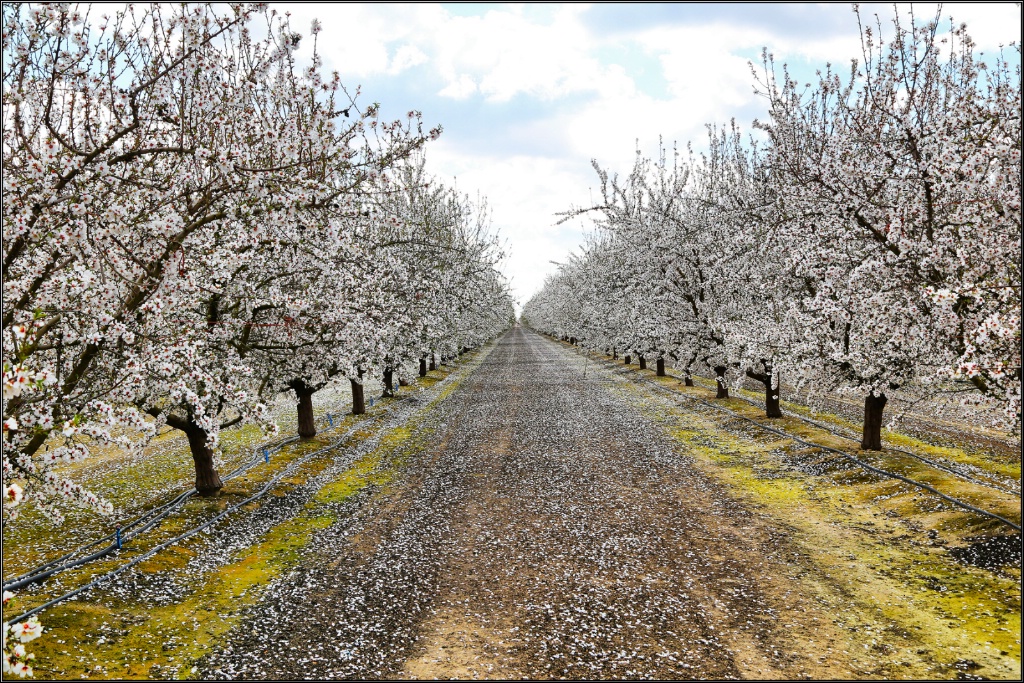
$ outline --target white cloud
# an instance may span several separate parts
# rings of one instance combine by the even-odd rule
[[[446,87],[439,91],[439,95],[452,98],[458,100],[466,99],[478,91],[477,85],[471,77],[465,74],[460,74],[455,81],[450,81]]]
[[[395,53],[387,70],[389,75],[395,75],[399,74],[407,69],[427,62],[429,58],[424,52],[414,45],[406,44],[399,47]]]
[[[479,84],[479,91],[491,101],[504,102],[523,94],[543,99],[553,99],[573,92],[590,90],[600,81],[601,64],[589,54],[593,43],[578,18],[583,7],[570,5],[558,9],[551,23],[541,24],[527,18],[519,7],[493,8],[480,17],[454,17],[434,27],[429,36],[438,71],[451,83],[468,74]]]

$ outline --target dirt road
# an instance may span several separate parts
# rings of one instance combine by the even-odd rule
[[[612,389],[622,380],[527,330],[516,328],[505,335],[470,376],[420,426],[422,438],[416,452],[402,456],[401,477],[369,494],[343,522],[323,531],[302,569],[276,582],[228,643],[202,661],[198,676],[227,678],[478,678],[844,678],[867,673],[848,654],[862,643],[836,623],[835,606],[807,586],[828,583],[804,562],[787,526],[729,493],[635,404]]]

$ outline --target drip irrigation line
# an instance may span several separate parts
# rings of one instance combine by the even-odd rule
[[[209,520],[168,540],[161,543],[123,565],[93,579],[88,583],[52,599],[10,620],[9,623],[19,623],[55,605],[115,578],[125,571],[170,546],[208,528],[239,508],[266,495],[274,484],[313,458],[338,447],[358,430],[378,421],[388,413],[384,413],[370,418],[350,427],[343,436],[331,444],[306,455],[292,463],[274,476],[256,493],[224,510]],[[121,548],[126,539],[121,537],[120,541],[77,561],[39,574],[26,581],[8,584],[17,587],[42,580],[56,573],[95,560]],[[165,510],[158,519],[154,519],[131,535],[132,539],[153,527],[197,491],[193,489],[183,493],[163,506]],[[248,464],[243,464],[224,478],[236,477],[263,459],[269,449],[263,448],[261,453],[264,457],[255,458]],[[86,544],[74,552],[93,546],[119,534],[115,533]],[[297,436],[281,441],[273,447],[275,451],[290,442],[299,440]],[[395,399],[395,403],[418,399],[413,394]],[[449,375],[436,386],[442,386],[448,383]],[[47,563],[44,567],[51,566],[60,559]],[[328,417],[329,424],[333,427],[333,421]],[[3,590],[9,590],[6,584]],[[131,524],[138,524],[137,519]]]
[[[115,531],[86,543],[60,557],[38,566],[14,578],[3,584],[3,590],[14,590],[44,579],[60,571],[76,567],[99,558],[120,547],[117,542],[119,535],[121,545],[154,527],[158,523],[182,505],[198,492],[193,488],[179,494],[170,500],[146,511],[134,519],[122,525]],[[222,481],[228,481],[246,472],[264,458],[253,458],[222,477]],[[259,447],[253,450],[263,449],[271,453],[276,452],[286,445],[298,440],[298,437],[292,437],[270,445]],[[114,541],[108,547],[100,551],[81,558],[75,562],[67,563],[73,558],[79,556],[82,552],[107,541]],[[138,525],[143,525],[133,532],[127,533]]]
[[[841,450],[809,442],[779,429],[773,428],[721,406],[713,404],[698,398],[672,392],[659,384],[643,377],[639,377],[639,381],[645,382],[668,394],[674,398],[680,397],[685,398],[726,413],[755,425],[763,429],[806,446],[837,454],[844,458],[865,469],[886,477],[898,480],[934,494],[954,505],[968,511],[996,520],[1020,533],[1021,526],[995,513],[980,508],[945,494],[928,484],[914,480],[902,475],[882,469],[865,462],[854,456]]]
[[[266,495],[275,484],[313,458],[337,447],[344,442],[356,431],[366,426],[367,421],[353,426],[339,439],[332,444],[304,456],[289,465],[270,479],[260,490],[243,500],[227,508],[205,522],[161,543],[123,565],[92,580],[88,583],[50,600],[30,610],[11,620],[11,623],[20,623],[46,609],[115,578],[125,571],[172,545],[188,538],[208,528],[241,507]],[[381,416],[371,418],[370,423],[377,421]]]
[[[1021,492],[1006,488],[991,482],[978,480],[966,473],[952,466],[948,466],[902,448],[887,445],[885,449],[907,455],[936,468],[979,486],[990,488],[1015,497],[1021,497]],[[843,439],[856,442],[856,438],[842,432],[835,428],[800,415],[789,410],[784,410],[784,415],[796,419],[821,429]],[[730,396],[748,403],[763,410],[765,405],[744,396]],[[679,380],[679,376],[666,373],[669,376]],[[699,383],[706,388],[711,388],[703,382]]]
[[[56,573],[99,558],[111,552],[111,548],[117,548],[116,539],[117,531],[93,540],[60,557],[38,566],[27,572],[10,580],[3,584],[3,590],[15,590],[29,584],[43,580]],[[180,494],[173,499],[149,511],[143,516],[122,527],[122,543],[128,538],[123,532],[154,515],[166,510],[165,514],[158,516],[162,518],[194,494],[195,489]],[[73,562],[68,562],[83,552],[104,542],[115,540],[111,546]]]
[[[118,527],[115,531],[91,541],[62,556],[37,567],[3,584],[3,590],[16,590],[32,583],[44,580],[56,573],[92,562],[118,549],[125,543],[151,529],[191,498],[197,491],[193,488],[179,494],[172,499],[145,512],[134,519]],[[221,481],[227,481],[244,473],[265,458],[251,459],[223,477]],[[289,443],[296,441],[299,437],[292,437],[267,446],[260,446],[256,449],[275,453]],[[108,547],[79,558],[80,553],[104,542],[110,542]]]
[[[101,558],[119,549],[127,542],[149,531],[180,507],[198,492],[193,488],[179,494],[169,501],[147,511],[125,524],[120,525],[115,531],[91,541],[60,557],[50,561],[4,583],[1,589],[12,591],[46,579],[59,572],[78,567]],[[222,477],[222,481],[228,481],[247,472],[257,465],[268,461],[269,454],[279,452],[284,446],[299,440],[298,435],[270,444],[257,446],[253,450],[257,455]],[[109,543],[105,548],[79,558],[80,553],[104,542]],[[126,532],[135,527],[139,527],[130,533]]]

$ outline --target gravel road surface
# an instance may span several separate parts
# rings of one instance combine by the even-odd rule
[[[821,678],[850,676],[833,624],[798,588],[800,571],[783,527],[741,503],[693,465],[686,453],[615,388],[624,381],[528,330],[515,328],[502,337],[471,375],[421,422],[422,445],[391,484],[372,492],[345,520],[322,532],[300,570],[281,578],[220,649],[203,660],[197,675],[218,678],[634,678]]]

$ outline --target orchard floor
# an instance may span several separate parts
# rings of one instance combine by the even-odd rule
[[[976,532],[1003,533],[976,520],[949,526],[956,513],[937,508],[916,492],[897,487],[878,494],[879,503],[854,498],[841,485],[890,487],[831,462],[818,469],[768,466],[790,457],[782,440],[755,454],[747,446],[767,440],[660,396],[608,366],[520,327],[504,335],[466,378],[416,425],[416,446],[385,457],[396,475],[369,490],[309,542],[299,565],[271,583],[232,629],[197,662],[191,676],[209,678],[817,678],[1020,678],[1020,569],[996,563],[988,568],[959,563],[927,525],[939,518],[963,540]]]

